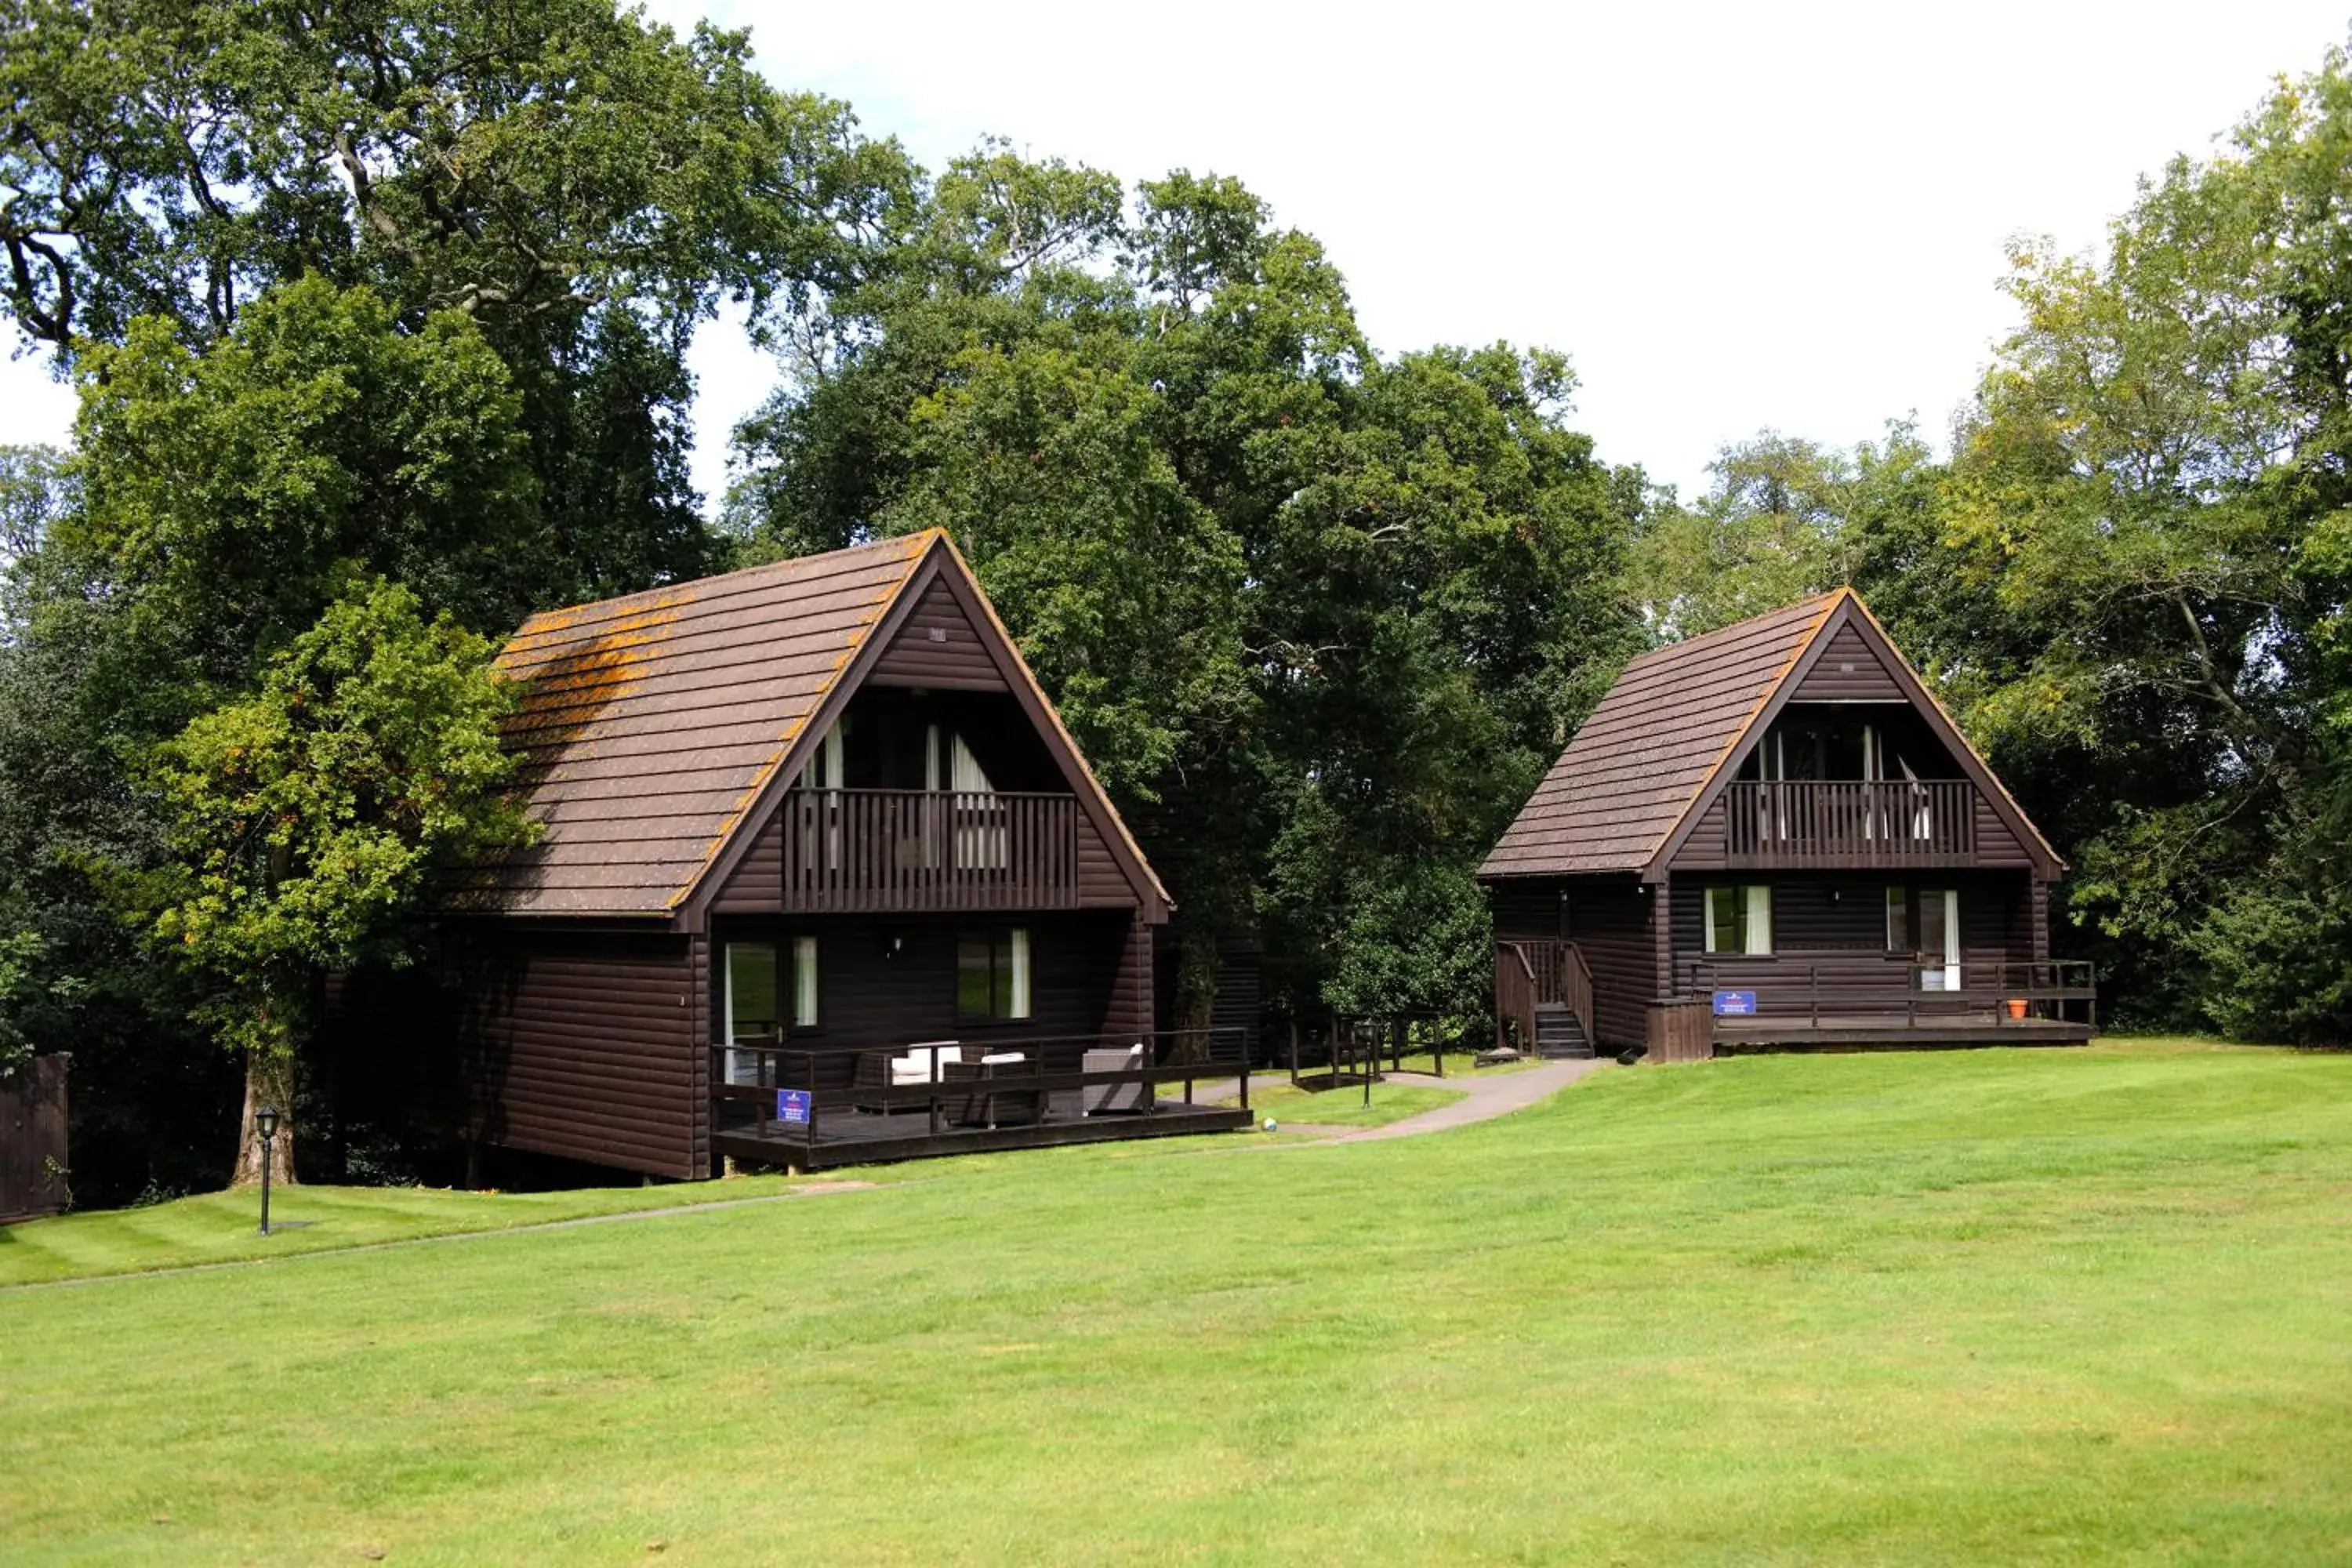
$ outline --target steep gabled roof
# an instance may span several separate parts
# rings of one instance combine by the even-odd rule
[[[2037,858],[2054,871],[2063,865],[1853,593],[1848,587],[1645,654],[1631,661],[1492,850],[1479,871],[1481,877],[1623,872],[1654,876],[1736,766],[1749,737],[1762,733],[1823,647],[1849,626],[1872,648],[1894,682]]]
[[[500,656],[500,671],[521,685],[521,707],[508,727],[509,744],[520,754],[530,814],[545,827],[541,842],[485,872],[486,884],[464,902],[508,916],[671,917],[749,835],[741,831],[793,772],[922,589],[941,580],[981,614],[994,658],[1076,789],[1146,897],[1167,898],[947,535],[936,530],[531,616]]]

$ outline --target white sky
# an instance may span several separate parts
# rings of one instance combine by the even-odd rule
[[[1288,224],[1318,235],[1349,280],[1366,331],[1382,351],[1502,339],[1567,351],[1581,377],[1577,419],[1610,461],[1635,461],[1694,494],[1718,447],[1765,427],[1844,446],[1911,412],[1938,438],[2011,317],[1997,287],[2008,237],[2031,232],[2081,249],[2174,152],[2204,153],[2282,74],[2308,71],[2347,31],[2346,1],[2242,0],[2236,4],[1723,5],[1297,6],[1206,0],[1181,10],[1098,4],[774,5],[742,0],[653,0],[652,14],[684,26],[699,15],[751,27],[762,68],[779,84],[848,100],[871,134],[893,134],[932,168],[986,132],[1136,180],[1181,166],[1239,175]],[[773,385],[773,368],[722,322],[699,339],[697,480],[713,505],[723,482],[727,429]],[[62,439],[71,403],[31,362],[0,365],[0,440]]]

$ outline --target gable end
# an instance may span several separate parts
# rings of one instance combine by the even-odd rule
[[[1817,659],[1793,691],[1790,700],[1803,702],[1906,702],[1906,693],[1852,619],[1846,619],[1825,642]]]
[[[867,673],[865,684],[882,687],[998,691],[1009,690],[1008,683],[979,633],[943,576],[932,580]]]

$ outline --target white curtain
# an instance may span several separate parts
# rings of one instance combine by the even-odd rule
[[[799,936],[793,942],[793,1025],[799,1027],[810,1027],[818,1024],[818,939],[814,936]]]
[[[951,739],[950,781],[959,816],[957,858],[960,867],[977,869],[1001,869],[1007,864],[1005,825],[995,816],[986,797],[995,795],[994,785],[959,734]]]
[[[1009,1017],[1026,1020],[1032,1016],[1032,983],[1030,933],[1026,928],[1014,927],[1010,930],[1010,973]]]

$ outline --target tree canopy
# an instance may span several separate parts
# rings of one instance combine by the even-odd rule
[[[1412,973],[1416,1003],[1476,1008],[1475,964],[1402,965],[1397,945],[1425,941],[1433,907],[1460,929],[1476,902],[1468,872],[1634,638],[1616,578],[1619,549],[1645,492],[1637,474],[1606,468],[1564,422],[1573,379],[1560,355],[1498,348],[1379,356],[1360,331],[1341,276],[1312,237],[1281,227],[1237,180],[1181,172],[1123,195],[1109,175],[991,147],[957,162],[918,193],[915,242],[887,274],[835,298],[793,382],[740,433],[746,470],[728,511],[748,553],[835,547],[859,538],[940,525],[955,532],[1076,733],[1176,889],[1184,1005],[1203,1016],[1221,931],[1268,928],[1288,995],[1309,1006],[1345,973]]]

